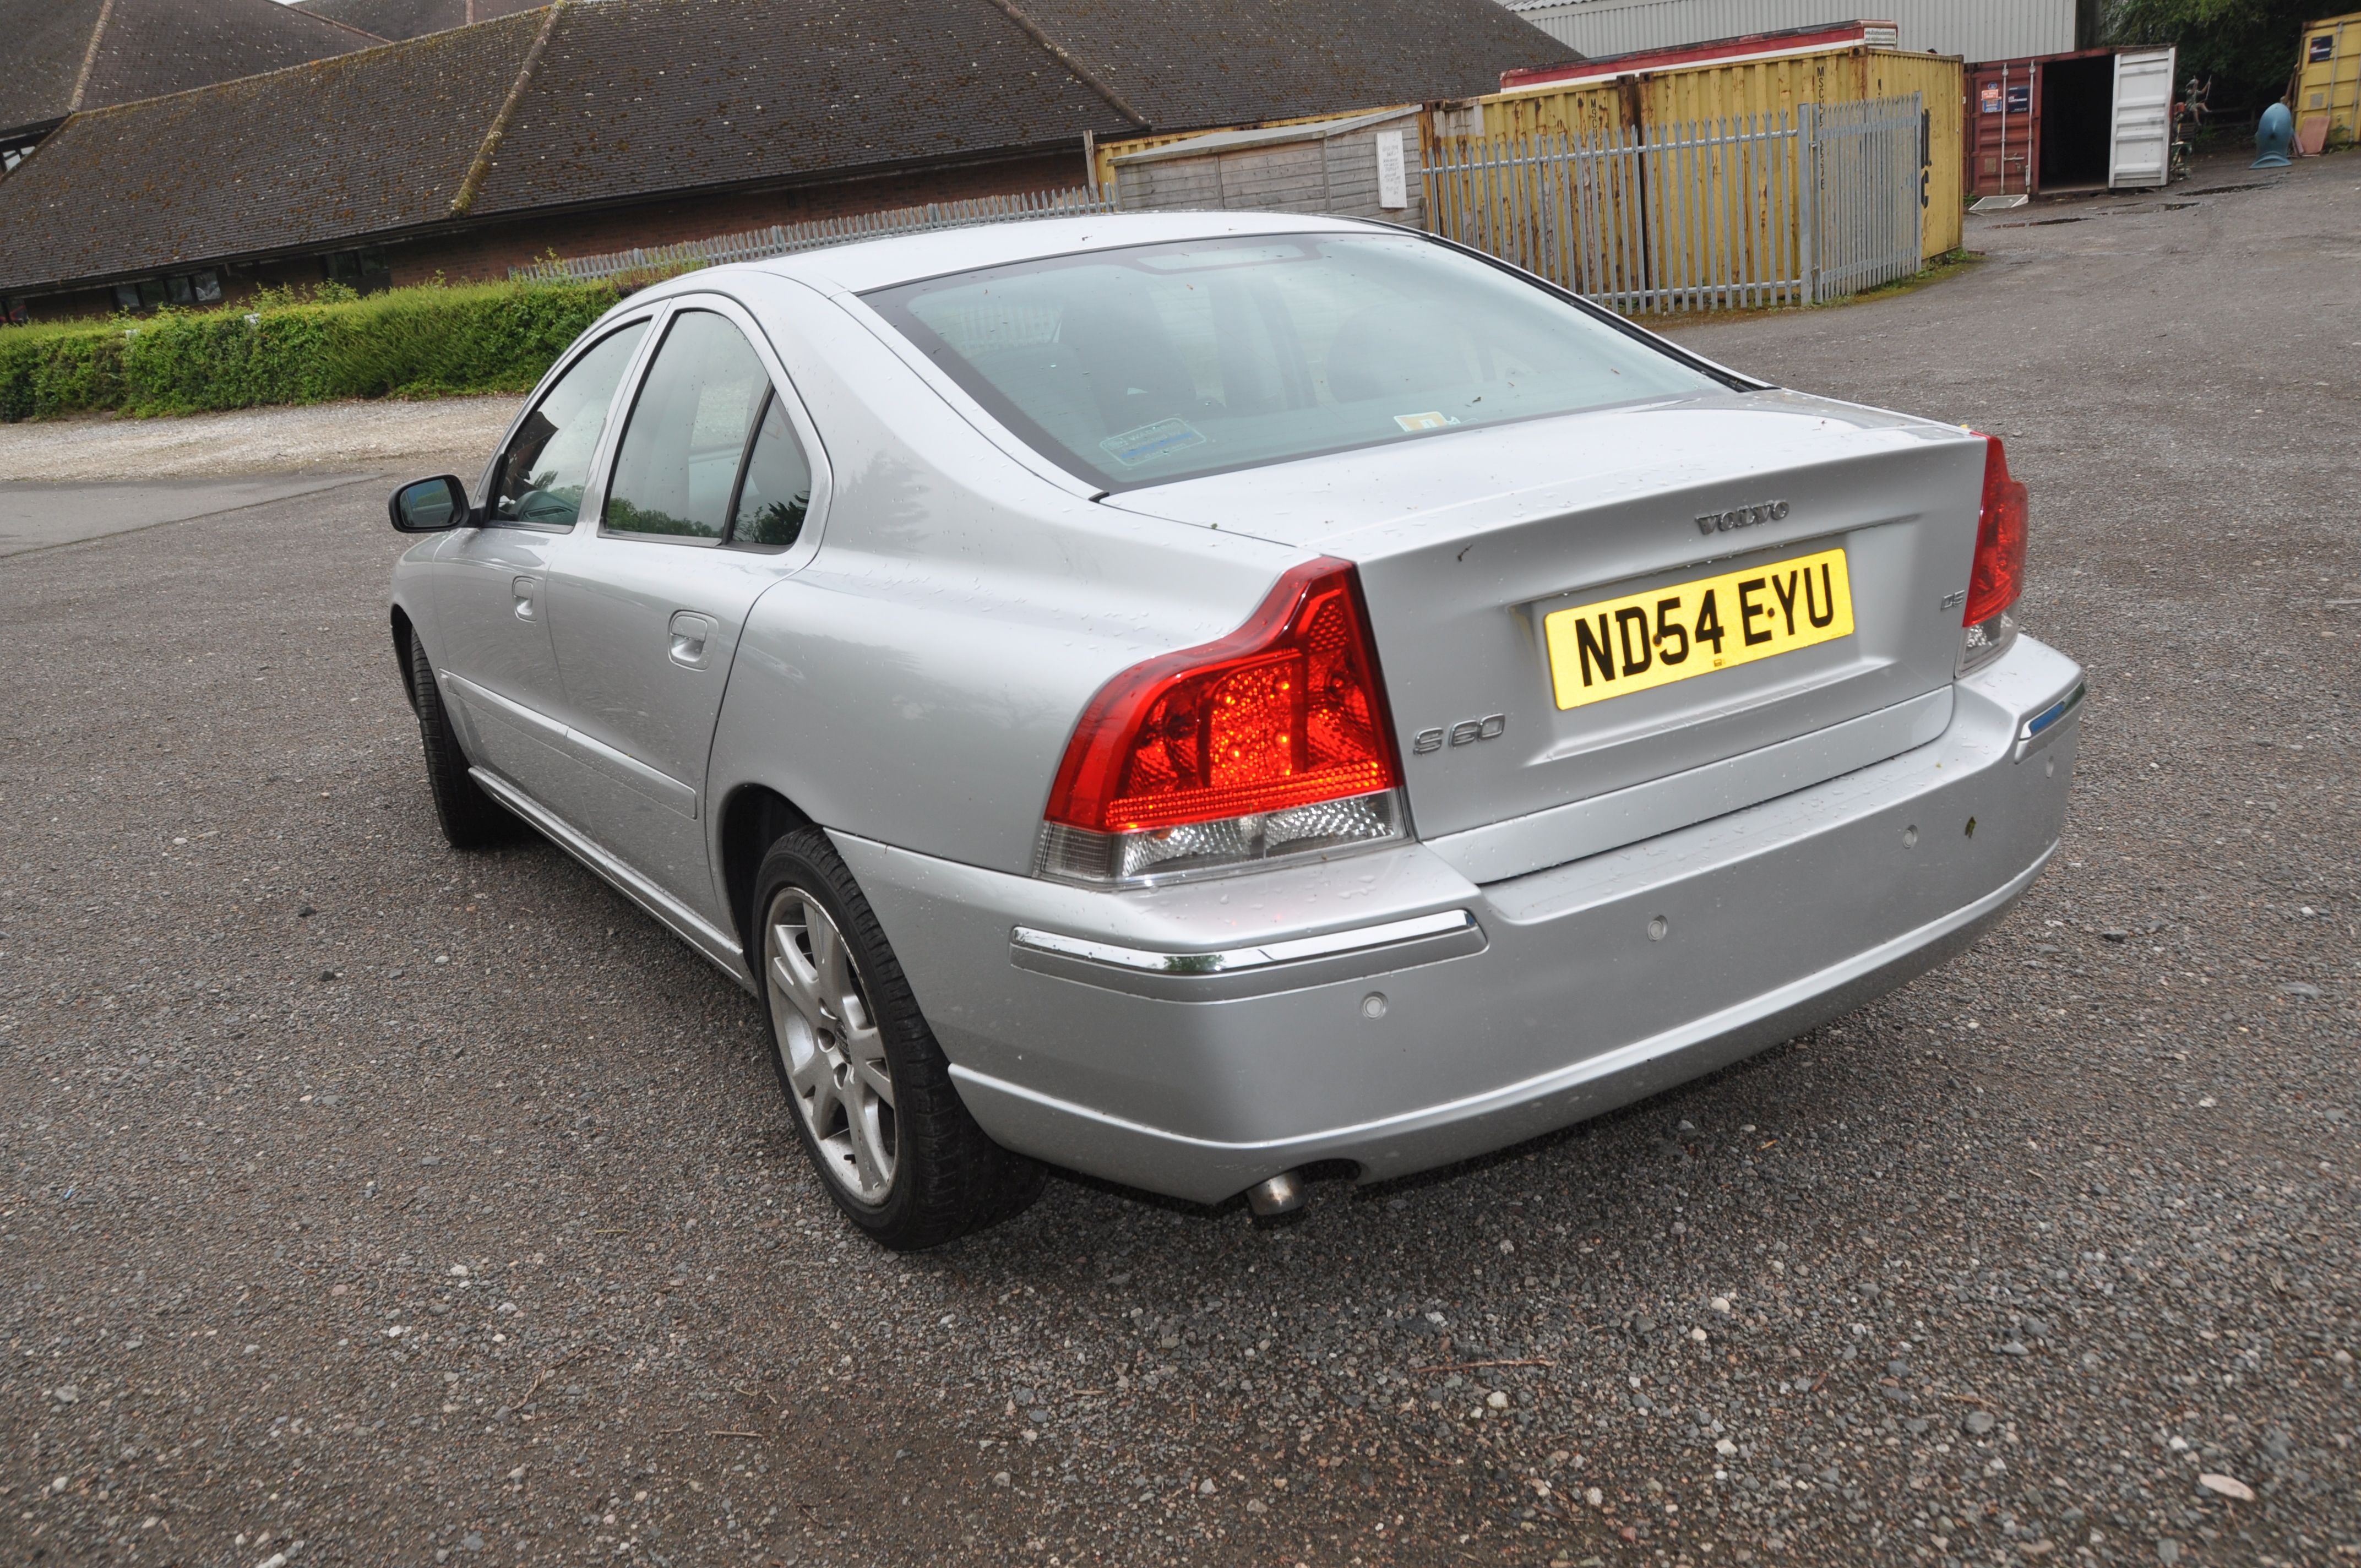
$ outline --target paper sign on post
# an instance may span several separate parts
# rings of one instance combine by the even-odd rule
[[[1408,208],[1403,133],[1399,130],[1378,132],[1375,137],[1378,161],[1379,205],[1383,209],[1400,210]]]

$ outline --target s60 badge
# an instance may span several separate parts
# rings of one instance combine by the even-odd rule
[[[1504,732],[1506,724],[1505,714],[1496,714],[1458,721],[1445,729],[1441,727],[1423,729],[1414,734],[1411,749],[1414,754],[1424,754],[1442,750],[1446,743],[1455,747],[1497,738]]]

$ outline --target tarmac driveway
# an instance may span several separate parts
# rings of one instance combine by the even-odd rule
[[[2361,158],[2314,160],[2265,189],[2214,170],[2162,199],[2090,202],[1971,223],[1983,265],[1916,293],[1684,332],[1704,352],[1794,384],[1967,421],[2004,434],[2037,509],[2028,624],[2092,671],[2078,796],[2062,853],[2015,915],[1969,956],[1841,1024],[1628,1112],[1472,1166],[1377,1190],[1322,1186],[1302,1223],[1278,1229],[1066,1179],[1018,1223],[922,1257],[886,1256],[851,1238],[800,1163],[751,1001],[549,847],[458,857],[439,843],[383,626],[390,535],[375,482],[16,556],[0,565],[0,1560],[43,1563],[2330,1563],[2361,1556],[2356,1343],[2361,904],[2354,750],[2361,560],[2355,527]]]

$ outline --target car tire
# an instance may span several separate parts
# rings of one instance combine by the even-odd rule
[[[796,1132],[822,1187],[854,1225],[877,1243],[899,1252],[928,1248],[1009,1218],[1030,1205],[1047,1180],[1040,1164],[996,1146],[977,1125],[957,1093],[945,1058],[870,905],[823,830],[802,827],[774,841],[756,874],[752,951],[770,1021],[773,1059]]]
[[[432,665],[421,641],[413,633],[407,640],[411,696],[419,724],[430,789],[444,836],[452,849],[469,850],[505,842],[515,836],[519,821],[480,788],[469,774],[469,763],[443,703]]]

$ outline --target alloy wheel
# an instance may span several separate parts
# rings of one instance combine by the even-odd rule
[[[884,1203],[894,1183],[897,1152],[894,1086],[883,1040],[844,936],[818,899],[792,884],[776,894],[765,920],[764,973],[775,1038],[797,1113],[821,1156],[820,1164],[853,1198],[870,1206]]]

